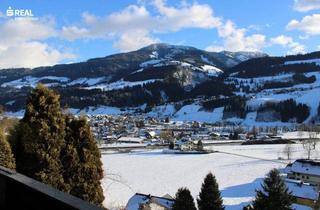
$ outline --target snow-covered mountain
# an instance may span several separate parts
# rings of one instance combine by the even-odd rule
[[[20,111],[24,106],[24,102],[27,94],[37,83],[41,82],[59,91],[61,95],[62,104],[68,104],[75,114],[81,110],[91,114],[117,114],[126,112],[143,114],[150,117],[171,118],[177,120],[194,120],[215,123],[230,123],[234,124],[270,126],[281,125],[291,125],[295,123],[315,123],[320,121],[320,51],[308,54],[282,57],[269,57],[262,53],[250,52],[208,52],[191,47],[162,44],[154,44],[133,52],[119,54],[88,60],[87,62],[32,69],[12,69],[0,70],[0,104],[10,111]]]
[[[236,53],[226,52],[216,53],[203,51],[192,47],[163,44],[153,44],[136,51],[112,55],[106,57],[91,59],[85,62],[71,64],[57,65],[49,67],[41,67],[33,69],[6,69],[0,70],[0,87],[7,87],[17,88],[28,87],[34,87],[39,81],[50,86],[80,86],[92,88],[98,87],[109,90],[115,87],[119,89],[121,83],[123,87],[128,86],[133,86],[136,84],[142,84],[164,78],[168,73],[168,69],[185,70],[198,81],[189,81],[189,83],[198,83],[204,81],[209,77],[215,77],[222,73],[227,69],[245,60],[257,57],[266,56],[266,54],[260,53],[240,52]],[[160,71],[155,74],[149,72]],[[149,75],[147,79],[144,78],[146,74]],[[201,81],[198,80],[201,76]]]

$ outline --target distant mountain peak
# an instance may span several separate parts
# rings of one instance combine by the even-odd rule
[[[172,48],[179,49],[196,49],[195,47],[179,45],[175,45],[166,43],[154,43],[140,49],[141,50],[153,50],[170,49],[174,49]]]

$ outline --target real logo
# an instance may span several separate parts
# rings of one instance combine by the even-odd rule
[[[9,17],[34,17],[34,16],[31,9],[13,9],[13,8],[9,6],[7,10],[6,11],[6,15]]]

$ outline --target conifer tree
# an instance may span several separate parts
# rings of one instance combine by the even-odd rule
[[[72,135],[74,135],[70,127],[70,125],[74,117],[69,114],[65,116],[66,129],[65,132],[66,134],[65,139],[65,143],[64,148],[63,148],[61,153],[61,157],[60,157],[63,169],[63,176],[65,184],[67,185],[69,189],[69,193],[71,193],[72,187],[74,187],[74,183],[80,173],[80,163],[75,143],[74,138]]]
[[[200,139],[197,143],[197,150],[199,151],[203,151],[204,149],[203,148],[203,144],[201,140]]]
[[[1,128],[0,131],[0,166],[2,166],[11,169],[15,169],[15,160],[12,153],[11,148],[5,137],[3,132]]]
[[[22,173],[54,187],[97,205],[101,206],[104,199],[103,193],[100,181],[103,177],[102,163],[100,159],[101,155],[91,131],[87,120],[83,117],[76,119],[72,115],[63,113],[60,106],[59,95],[40,84],[31,93],[28,97],[25,115],[11,131],[10,140],[17,163],[17,170]]]
[[[172,210],[196,210],[196,209],[193,197],[192,197],[190,192],[189,189],[185,188],[179,188],[176,194],[175,202],[173,206]]]
[[[223,210],[224,208],[223,203],[219,189],[215,176],[210,172],[205,178],[201,188],[201,191],[197,200],[199,210]]]
[[[64,174],[65,180],[71,188],[70,193],[71,194],[97,205],[102,205],[104,198],[100,181],[103,177],[102,163],[100,159],[100,154],[86,118],[82,117],[78,119],[67,115],[66,120],[66,147],[63,153],[62,160],[64,167]]]
[[[15,128],[16,133],[13,134],[11,139],[12,141],[17,167],[17,171],[22,173],[39,181],[50,185],[60,190],[68,191],[68,186],[65,185],[62,174],[62,164],[60,160],[61,150],[64,146],[65,130],[65,123],[64,118],[60,109],[59,95],[40,84],[30,93],[27,99],[25,114],[23,118]]]
[[[289,192],[287,187],[285,183],[282,178],[281,178],[278,170],[274,169],[269,172],[267,176],[264,180],[264,182],[262,186],[262,190],[257,190],[255,199],[253,202],[253,209],[258,210],[291,210],[292,208],[291,206],[293,201],[293,197],[291,193],[292,192]]]

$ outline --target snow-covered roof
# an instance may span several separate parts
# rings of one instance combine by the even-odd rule
[[[130,198],[127,204],[125,209],[128,210],[139,210],[140,205],[148,203],[148,202],[155,203],[166,208],[171,209],[174,203],[174,200],[169,198],[163,197],[159,197],[155,196],[136,193],[135,195]]]
[[[287,174],[292,173],[291,166],[292,168],[292,163],[289,163],[285,168],[281,169],[280,168],[281,173]]]
[[[127,142],[141,142],[145,139],[137,137],[121,137],[117,140],[119,141],[122,142],[120,141]]]
[[[314,200],[317,200],[319,196],[319,192],[316,187],[305,183],[301,183],[301,182],[296,180],[286,179],[285,182],[290,192],[291,190],[292,192],[292,194],[297,197]]]
[[[125,209],[128,210],[139,210],[140,205],[143,204],[147,203],[149,200],[146,196],[137,194],[134,195],[134,196],[130,198],[127,204]]]
[[[150,135],[151,136],[156,136],[156,132],[154,131],[147,131],[146,133]]]
[[[298,159],[300,160],[296,160],[293,164],[292,162],[291,170],[292,172],[308,174],[313,175],[320,176],[320,164],[319,160],[310,160]]]

